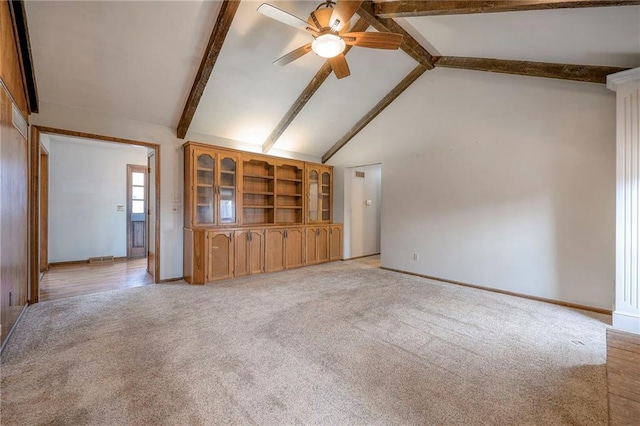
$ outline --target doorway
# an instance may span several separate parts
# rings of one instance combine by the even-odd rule
[[[91,145],[111,146],[110,150],[119,150],[117,144],[142,147],[147,150],[143,154],[142,161],[135,161],[139,168],[130,170],[123,165],[119,172],[122,179],[120,188],[127,189],[118,203],[112,201],[104,208],[98,210],[97,216],[115,215],[117,211],[122,220],[126,220],[126,237],[119,237],[125,252],[119,255],[109,256],[114,250],[100,250],[98,261],[112,258],[112,264],[131,262],[137,262],[124,269],[123,277],[112,285],[122,285],[126,281],[128,286],[155,282],[159,282],[160,261],[159,257],[160,235],[159,195],[160,183],[160,146],[157,144],[39,126],[32,126],[31,142],[32,166],[29,173],[32,182],[30,200],[31,211],[30,244],[31,259],[30,266],[30,303],[37,303],[40,299],[41,271],[52,271],[51,265],[69,263],[77,267],[89,265],[99,277],[98,267],[92,267],[97,255],[82,259],[76,255],[71,262],[56,262],[56,251],[52,249],[53,240],[50,235],[54,231],[52,224],[57,229],[65,217],[51,210],[50,204],[54,202],[50,188],[53,184],[50,175],[54,156],[51,152],[52,140],[64,138],[71,140],[82,150]],[[108,197],[110,192],[104,190],[106,183],[102,181],[94,182],[93,186],[89,183],[77,179],[71,189],[80,191],[87,186],[94,188],[87,194]],[[67,240],[83,230],[78,226],[64,238],[67,247],[75,247],[79,245]],[[49,149],[47,153],[40,143],[41,135],[50,143]],[[91,229],[100,228],[97,219],[89,213],[80,218],[90,217],[96,224],[92,224]],[[111,234],[106,238],[95,238],[93,243],[116,239]],[[76,202],[66,202],[68,208],[78,207]],[[75,165],[91,169],[78,160]],[[140,260],[142,263],[142,275],[138,272]],[[154,173],[153,179],[148,178],[152,169]],[[106,230],[113,229],[111,225],[105,225]],[[105,161],[101,159],[97,160],[99,165]],[[140,175],[135,173],[142,173],[142,183],[139,179]],[[125,172],[129,181],[125,183]],[[139,258],[139,260],[127,260],[130,258]],[[148,272],[148,278],[141,277]],[[83,245],[87,241],[79,240]],[[154,247],[149,254],[149,247]],[[46,160],[43,154],[48,154]],[[153,166],[148,167],[145,162]],[[126,277],[127,273],[133,277]]]
[[[127,215],[126,219],[127,239],[127,259],[147,257],[147,228],[146,224],[147,208],[147,176],[148,170],[147,166],[127,164]]]
[[[345,184],[344,227],[345,231],[344,252],[344,260],[380,254],[381,200],[381,184],[382,168],[380,164],[369,165],[349,168],[345,168]]]
[[[156,246],[156,234],[159,234],[159,229],[155,226],[159,224],[156,220],[156,188],[160,188],[156,181],[157,177],[156,168],[156,154],[155,150],[149,150],[148,155],[148,160],[147,164],[148,170],[147,200],[148,200],[147,209],[148,214],[147,227],[147,272],[153,275],[155,274]]]
[[[41,280],[42,274],[48,270],[49,261],[48,260],[48,216],[49,183],[49,153],[42,143],[40,143],[40,162],[39,199],[40,215],[39,220],[40,232],[40,263],[39,270]]]

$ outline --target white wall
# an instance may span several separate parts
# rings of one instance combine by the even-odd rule
[[[117,211],[117,205],[124,205],[126,210],[127,192],[127,164],[147,165],[147,149],[143,147],[108,143],[90,142],[68,138],[51,137],[49,148],[49,262],[58,262],[83,260],[96,256],[108,256],[123,257],[127,256],[126,237],[126,211]]]
[[[197,141],[214,145],[251,151],[260,152],[262,146],[246,144],[231,140],[192,133],[188,133],[185,140],[177,139],[175,129],[163,126],[137,121],[98,112],[69,107],[40,100],[39,105],[39,114],[30,115],[30,124],[37,125],[154,143],[160,145],[161,164],[160,217],[161,224],[160,234],[161,238],[160,251],[160,279],[168,279],[182,277],[182,252],[183,210],[181,201],[175,204],[178,208],[176,212],[172,212],[172,200],[176,197],[183,201],[183,154],[182,145],[188,140]],[[272,150],[270,154],[310,161],[320,162],[320,158],[299,154]]]
[[[344,169],[344,248],[343,253],[345,259],[376,254],[380,252],[381,201],[381,165],[371,165]],[[364,172],[364,178],[356,177],[356,172]],[[372,202],[369,206],[366,201]]]
[[[603,85],[457,70],[437,69],[425,74],[330,161],[338,171],[356,164],[381,162],[383,169],[382,243],[381,260],[383,266],[457,281],[607,309],[611,309],[613,300],[615,205],[615,98]],[[343,195],[336,192],[335,209],[343,210]],[[419,253],[419,261],[413,261],[413,253]]]

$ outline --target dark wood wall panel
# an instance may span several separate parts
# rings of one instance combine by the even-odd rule
[[[0,76],[20,109],[26,118],[28,115],[28,106],[23,81],[23,77],[21,69],[19,56],[10,13],[8,2],[0,0]]]
[[[21,66],[8,1],[0,1],[0,180],[0,316],[1,328],[0,337],[2,345],[27,302],[28,292],[28,142],[13,125],[12,112],[14,103],[22,112],[23,118],[28,118],[28,109]]]
[[[1,337],[3,343],[27,301],[28,291],[27,273],[28,257],[27,245],[28,235],[27,195],[28,191],[27,156],[27,141],[12,124],[12,103],[4,88],[0,88],[0,202],[0,314],[2,326]]]

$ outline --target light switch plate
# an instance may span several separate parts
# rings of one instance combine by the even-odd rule
[[[117,211],[119,212],[124,211],[125,206],[123,205],[117,205]]]
[[[371,206],[372,204],[372,200],[366,200],[365,203],[367,206]]]

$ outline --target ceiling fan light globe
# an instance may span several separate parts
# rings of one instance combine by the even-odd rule
[[[338,55],[344,51],[346,45],[342,38],[336,35],[332,34],[325,34],[317,37],[312,43],[312,48],[313,52],[320,56],[324,58],[332,58]]]

